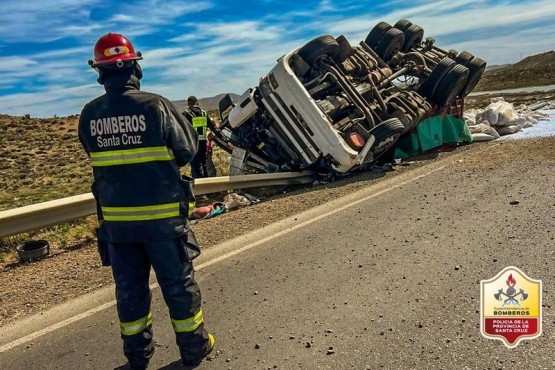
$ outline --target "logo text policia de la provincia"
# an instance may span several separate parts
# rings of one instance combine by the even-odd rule
[[[90,120],[90,131],[92,137],[97,137],[97,144],[99,148],[125,145],[142,144],[142,137],[139,133],[146,131],[146,124],[144,115],[132,115],[130,116],[125,116],[107,117],[94,120]]]

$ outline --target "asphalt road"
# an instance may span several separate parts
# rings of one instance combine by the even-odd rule
[[[555,189],[553,156],[518,163],[509,156],[492,158],[474,153],[471,158],[456,155],[404,173],[241,238],[208,250],[197,263],[197,279],[202,287],[206,327],[217,337],[217,351],[199,369],[476,369],[553,369],[555,315],[552,310],[554,273]],[[124,363],[115,312],[109,289],[82,301],[78,301],[0,329],[0,369],[110,369]],[[499,341],[484,339],[480,333],[480,280],[490,278],[509,265],[517,266],[531,277],[543,280],[543,335],[510,350]],[[179,358],[170,324],[159,289],[155,289],[153,303],[155,337],[159,344],[151,368],[173,369],[171,363]],[[76,319],[75,314],[92,309]]]

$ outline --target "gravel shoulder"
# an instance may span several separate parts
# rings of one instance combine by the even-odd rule
[[[353,192],[371,184],[445,157],[462,154],[465,162],[471,163],[482,162],[483,176],[487,176],[488,166],[513,165],[517,171],[519,166],[529,163],[541,164],[547,168],[555,169],[555,137],[501,142],[478,143],[461,147],[454,151],[428,154],[413,160],[409,166],[396,166],[396,171],[385,173],[366,172],[353,175],[335,182],[316,186],[278,189],[282,193],[271,195],[263,190],[251,191],[263,201],[252,206],[232,211],[212,219],[200,221],[193,228],[203,249],[207,249],[221,242],[265,226],[307,209]],[[67,250],[40,261],[21,264],[14,261],[8,261],[0,266],[0,326],[28,315],[41,312],[53,306],[113,283],[110,269],[101,267],[94,242],[89,240],[73,250]]]

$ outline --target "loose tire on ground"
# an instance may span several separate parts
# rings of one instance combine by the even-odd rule
[[[301,57],[307,64],[312,65],[314,61],[323,56],[328,55],[335,58],[339,52],[339,45],[334,37],[329,35],[326,35],[315,38],[303,46],[297,51],[297,55]]]
[[[44,240],[30,240],[25,242],[22,244],[17,246],[16,249],[21,261],[29,261],[42,258],[49,254],[50,247],[48,241]]]
[[[460,95],[467,81],[469,74],[469,69],[463,66],[464,65],[457,64],[446,74],[439,84],[434,95],[433,99],[436,104],[441,107],[449,106],[456,97]]]

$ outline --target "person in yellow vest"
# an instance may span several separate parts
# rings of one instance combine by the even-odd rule
[[[92,191],[96,201],[99,226],[97,233],[99,251],[103,265],[111,266],[115,282],[117,306],[124,354],[129,362],[120,369],[146,369],[155,349],[152,329],[151,292],[149,286],[150,271],[153,267],[167,307],[184,366],[196,366],[213,350],[215,339],[205,330],[200,289],[194,278],[193,259],[201,253],[187,218],[191,201],[190,184],[182,178],[179,168],[190,162],[197,150],[197,134],[174,104],[162,96],[140,90],[141,68],[138,62],[142,56],[125,36],[113,32],[100,37],[95,46],[90,66],[99,72],[97,81],[105,88],[105,93],[85,105],[80,115],[78,131],[80,141],[91,162],[94,179]]]
[[[214,167],[211,160],[211,149],[209,151],[211,132],[217,129],[213,120],[208,116],[206,112],[199,107],[198,99],[194,96],[189,96],[187,100],[188,109],[182,113],[192,123],[193,127],[197,132],[199,140],[198,150],[196,156],[190,161],[192,178],[200,178],[216,176]]]

